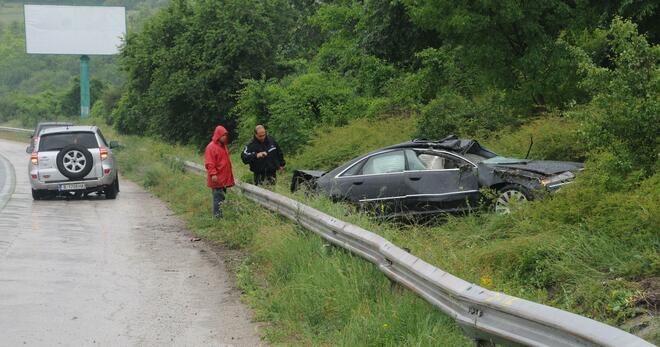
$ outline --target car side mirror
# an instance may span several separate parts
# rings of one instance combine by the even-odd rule
[[[31,147],[33,146],[27,146],[26,149],[26,153],[30,154],[32,153],[32,149]]]

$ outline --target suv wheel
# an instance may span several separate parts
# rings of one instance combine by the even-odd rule
[[[79,145],[70,145],[65,147],[58,153],[56,161],[58,169],[63,175],[70,179],[75,180],[82,179],[91,171],[93,164],[93,159],[91,153],[85,148]]]
[[[42,192],[38,190],[33,189],[31,190],[32,194],[33,200],[41,200],[43,198],[43,194]]]
[[[117,176],[113,183],[107,188],[105,190],[105,195],[107,199],[114,199],[116,198],[119,191],[119,180],[118,176]]]

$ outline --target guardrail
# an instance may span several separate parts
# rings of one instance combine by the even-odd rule
[[[0,131],[4,131],[11,132],[19,133],[32,134],[34,130],[29,129],[25,129],[8,127],[0,127]]]
[[[281,214],[305,227],[331,243],[344,248],[376,264],[385,275],[410,289],[454,319],[469,337],[473,338],[478,346],[491,346],[497,343],[508,345],[551,346],[653,346],[651,343],[619,329],[579,315],[486,289],[458,278],[416,257],[393,244],[385,238],[354,225],[342,221],[287,197],[250,184],[238,182],[237,186],[245,196],[268,209]],[[207,172],[202,165],[177,158],[170,158],[183,164],[187,170],[203,175]]]

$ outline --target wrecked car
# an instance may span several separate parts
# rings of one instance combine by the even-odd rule
[[[440,140],[414,140],[380,149],[354,159],[330,171],[295,170],[290,188],[293,192],[303,187],[326,194],[334,200],[346,200],[362,205],[372,205],[388,215],[400,215],[462,212],[481,207],[483,201],[491,201],[496,213],[507,214],[516,203],[540,198],[545,194],[552,192],[573,181],[577,172],[583,169],[583,164],[576,162],[519,159],[502,157],[485,148],[474,139],[460,139],[452,135]]]

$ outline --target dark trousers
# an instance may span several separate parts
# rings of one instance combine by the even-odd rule
[[[276,171],[268,171],[264,172],[254,172],[254,179],[255,185],[270,184],[275,184],[276,182]]]
[[[221,206],[222,203],[225,199],[226,192],[226,188],[214,188],[212,189],[213,201],[213,217],[216,218],[221,218],[222,215]]]

